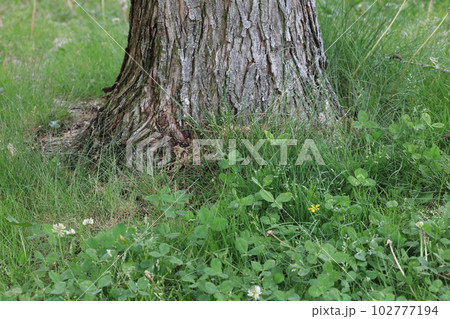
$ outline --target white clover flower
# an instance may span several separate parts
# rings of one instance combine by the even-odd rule
[[[261,292],[261,287],[259,286],[254,286],[248,290],[248,296],[254,299],[254,300],[258,300],[260,296]]]
[[[66,231],[65,232],[66,227],[62,224],[61,223],[53,225],[52,232],[57,233],[58,237],[63,237],[65,235]]]
[[[422,221],[420,221],[416,223],[416,225],[418,228],[422,228],[424,224]]]
[[[73,228],[71,229],[70,230],[65,232],[67,236],[68,235],[75,235],[76,233],[76,232]]]
[[[91,218],[83,220],[83,225],[92,225],[94,224],[94,220]]]

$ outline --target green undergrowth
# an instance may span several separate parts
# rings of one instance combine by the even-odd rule
[[[102,97],[101,89],[114,83],[124,52],[80,8],[70,11],[65,1],[38,1],[33,42],[29,40],[32,2],[15,0],[0,4],[2,24],[0,36],[0,300],[422,300],[450,300],[449,279],[450,243],[449,142],[449,75],[438,69],[450,69],[447,21],[413,61],[435,67],[409,66],[405,76],[400,78],[406,64],[388,57],[398,53],[406,62],[437,26],[448,10],[442,2],[437,2],[428,10],[428,1],[410,0],[389,32],[367,60],[363,60],[397,12],[399,4],[389,1],[379,1],[362,17],[373,1],[318,1],[319,18],[328,62],[327,75],[346,114],[335,127],[300,128],[299,122],[279,116],[264,118],[256,117],[247,125],[240,125],[233,117],[213,119],[200,131],[203,137],[224,140],[224,157],[219,161],[202,160],[201,165],[184,164],[169,167],[154,176],[139,174],[123,166],[117,159],[124,158],[120,151],[107,149],[97,158],[79,156],[75,161],[63,153],[43,154],[34,134],[38,130],[53,134],[77,102]],[[105,30],[122,45],[126,44],[127,27],[118,1],[106,1]],[[258,152],[267,163],[244,162],[250,154],[244,139],[253,145],[265,140]],[[287,149],[287,163],[281,163],[282,147],[270,145],[281,139],[298,141]],[[86,2],[88,12],[104,26],[99,2]],[[303,149],[311,156],[298,165],[297,161]],[[60,223],[76,234],[69,234],[58,228]],[[231,140],[236,140],[236,150],[230,148]]]

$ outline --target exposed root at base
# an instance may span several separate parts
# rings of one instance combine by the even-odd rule
[[[58,126],[55,128],[39,126],[36,130],[35,139],[41,149],[46,153],[52,153],[70,150],[73,148],[76,143],[79,143],[78,137],[88,129],[92,121],[97,115],[98,111],[104,104],[104,99],[93,99],[74,103],[69,109],[70,115],[53,123]]]

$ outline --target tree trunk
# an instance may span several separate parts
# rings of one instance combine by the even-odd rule
[[[323,122],[335,117],[339,111],[339,105],[322,73],[327,65],[315,10],[315,0],[131,0],[130,26],[126,53],[120,73],[114,85],[106,90],[108,94],[107,101],[92,126],[98,136],[114,138],[122,144],[158,145],[163,140],[172,146],[189,144],[193,134],[187,122],[203,123],[209,113],[219,115],[231,112],[240,117],[255,113],[279,112],[297,117],[300,121],[318,119]]]

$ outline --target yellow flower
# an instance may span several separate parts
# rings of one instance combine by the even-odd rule
[[[320,204],[316,204],[318,205],[311,205],[310,209],[309,207],[308,209],[313,213],[315,213],[315,212],[320,210]]]

